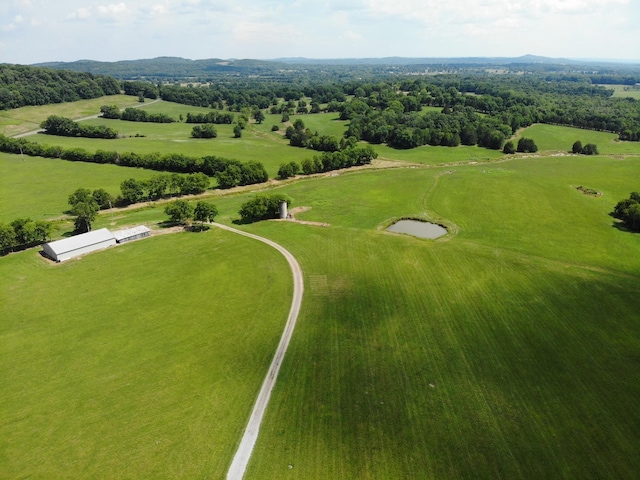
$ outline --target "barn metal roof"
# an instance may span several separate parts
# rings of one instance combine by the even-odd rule
[[[55,254],[59,255],[76,250],[81,248],[111,240],[115,240],[114,235],[106,228],[97,230],[56,241],[47,243],[48,245]]]
[[[113,234],[116,240],[117,241],[146,233],[150,233],[150,229],[145,226],[141,225],[138,226],[113,232]]]

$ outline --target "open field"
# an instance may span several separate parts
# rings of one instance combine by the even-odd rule
[[[0,133],[7,136],[11,136],[35,130],[40,128],[40,123],[51,115],[58,115],[74,119],[81,118],[100,113],[100,106],[107,104],[115,104],[122,108],[129,106],[138,106],[137,97],[122,95],[116,95],[102,97],[96,99],[84,100],[73,102],[40,106],[30,106],[9,110],[0,110]]]
[[[1,344],[0,381],[0,477],[7,478],[31,476],[35,478],[223,478],[284,325],[291,295],[290,274],[285,259],[268,247],[217,229],[205,233],[164,235],[99,252],[65,264],[51,265],[32,251],[2,258],[0,265],[0,338]]]
[[[613,97],[631,98],[640,99],[640,86],[618,85],[602,85],[608,88],[614,91]]]
[[[523,130],[520,134],[520,136],[533,139],[541,152],[548,151],[571,152],[572,146],[575,141],[580,140],[582,144],[593,143],[597,145],[600,154],[640,154],[640,149],[637,142],[633,142],[619,141],[617,134],[606,132],[601,132],[570,127],[558,126],[542,124],[535,124]]]
[[[484,478],[633,478],[640,469],[640,425],[638,367],[640,348],[640,236],[617,229],[608,213],[617,201],[640,189],[640,143],[604,142],[611,134],[536,124],[522,134],[535,139],[541,150],[569,150],[573,141],[592,142],[611,156],[518,157],[474,147],[426,147],[402,152],[375,145],[380,157],[426,164],[393,169],[335,173],[323,178],[302,178],[276,189],[292,196],[295,205],[312,207],[297,218],[329,223],[329,228],[273,221],[237,226],[282,244],[298,258],[306,280],[302,311],[247,472],[247,479]],[[266,246],[214,229],[205,233],[165,235],[97,253],[67,264],[50,266],[33,250],[0,258],[0,477],[192,477],[223,478],[284,324],[291,294],[290,275],[284,260]],[[245,144],[254,158],[274,166],[282,162],[276,152],[315,153],[290,147],[270,131],[271,119],[250,127],[232,148]],[[450,227],[453,233],[434,242],[383,231],[384,226],[403,215],[436,220]],[[166,218],[160,205],[101,215],[94,227],[147,224],[153,227]],[[171,125],[163,134],[156,125],[130,123],[150,130],[138,145],[168,146],[176,142],[199,153],[203,147],[196,141],[175,142],[185,125]],[[80,177],[119,184],[119,170],[90,170],[103,166],[52,161],[81,169],[62,175]],[[238,207],[255,193],[215,197],[221,223],[238,221]],[[7,157],[2,165],[16,181],[28,174],[43,176],[52,163],[35,163],[31,170],[14,171],[17,161]],[[28,182],[2,203],[14,213],[31,196]],[[337,128],[330,115],[304,116],[320,128]],[[52,200],[60,180],[47,191],[31,195],[33,212],[44,198]],[[581,184],[603,194],[592,198],[575,189]]]
[[[9,222],[19,217],[30,217],[34,219],[43,219],[59,216],[69,208],[67,201],[69,195],[79,188],[97,189],[102,187],[116,197],[120,191],[120,183],[127,178],[146,179],[156,173],[140,169],[115,166],[73,162],[60,160],[15,155],[0,153],[0,222]]]

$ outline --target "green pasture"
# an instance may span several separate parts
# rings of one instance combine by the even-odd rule
[[[280,336],[287,314],[292,290],[288,265],[278,252],[262,244],[214,228],[208,232],[171,234],[116,247],[62,264],[51,265],[33,250],[0,258],[0,478],[223,478]]]
[[[394,149],[385,145],[373,145],[373,147],[378,154],[378,159],[383,160],[394,160],[431,165],[438,165],[452,163],[487,162],[499,158],[503,156],[503,152],[474,146],[466,146],[450,147],[432,146],[428,145],[413,149],[405,150]]]
[[[602,85],[607,88],[613,90],[613,97],[631,98],[640,99],[640,89],[637,85],[633,86],[627,85]]]
[[[640,143],[634,142],[619,141],[617,134],[605,132],[601,132],[570,127],[558,126],[543,124],[535,124],[521,131],[520,136],[533,139],[541,152],[548,151],[571,152],[572,147],[574,142],[579,140],[584,145],[588,143],[593,143],[597,145],[600,154],[635,154],[640,155]]]
[[[271,177],[275,176],[281,163],[295,161],[299,163],[304,159],[312,157],[316,152],[306,149],[290,147],[287,140],[283,138],[284,130],[280,133],[265,132],[251,124],[244,130],[241,139],[233,138],[233,125],[215,125],[219,137],[212,139],[191,139],[192,124],[181,123],[163,124],[100,119],[95,119],[86,122],[91,125],[108,125],[127,137],[112,140],[62,137],[40,134],[29,137],[30,140],[49,145],[58,145],[66,148],[79,147],[91,152],[98,150],[144,153],[177,153],[195,156],[212,155],[244,161],[261,161]]]
[[[137,101],[137,97],[122,95],[100,97],[96,99],[84,100],[73,102],[40,106],[30,106],[9,110],[0,110],[0,133],[7,136],[11,136],[39,129],[40,123],[51,115],[57,115],[69,118],[76,119],[98,114],[100,113],[100,106],[107,104],[115,104],[121,108],[139,105]]]
[[[120,183],[127,178],[145,179],[157,173],[147,170],[107,165],[73,162],[56,159],[49,159],[0,153],[0,222],[9,222],[20,217],[29,217],[33,219],[44,219],[59,216],[70,207],[67,202],[69,195],[79,188],[97,189],[103,188],[116,197],[120,192]]]
[[[271,221],[236,226],[279,242],[295,255],[304,271],[305,291],[301,314],[250,463],[246,478],[301,479],[633,478],[640,469],[640,425],[638,367],[640,347],[640,236],[618,229],[609,212],[619,200],[640,189],[640,145],[613,141],[611,134],[535,124],[522,134],[535,140],[542,151],[568,151],[577,138],[612,156],[510,156],[477,147],[424,147],[406,152],[375,145],[381,159],[425,164],[382,170],[341,171],[326,177],[303,177],[278,187],[256,187],[290,194],[294,206],[312,207],[296,218],[330,224],[326,227]],[[284,325],[292,288],[285,260],[263,244],[214,229],[201,234],[170,234],[106,250],[60,265],[50,265],[33,250],[0,257],[0,477],[151,478],[223,478]],[[262,125],[249,124],[241,139],[189,140],[190,127],[97,120],[148,136],[107,141],[37,136],[91,149],[110,149],[99,142],[124,142],[122,150],[165,152],[162,147],[198,156],[210,146],[212,155],[263,161],[272,175],[280,163],[313,155],[311,151],[287,146],[268,116]],[[11,220],[28,205],[33,219],[58,198],[62,209],[77,177],[86,188],[108,187],[144,170],[1,155],[3,182],[1,212]],[[101,214],[94,227],[145,224],[157,229],[166,217],[162,204]],[[432,242],[383,230],[400,216],[431,219],[448,226],[452,234]],[[237,223],[239,206],[256,192],[227,195],[212,190],[206,199],[218,206],[220,223]],[[338,129],[332,114],[302,116],[309,128]],[[27,176],[44,177],[52,170],[57,178],[34,189]],[[577,190],[580,185],[603,193],[592,198]],[[247,157],[222,152],[247,148]],[[179,108],[162,101],[148,108]]]

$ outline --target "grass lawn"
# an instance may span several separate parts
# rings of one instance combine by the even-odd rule
[[[213,228],[207,233],[166,235],[121,246],[56,265],[49,264],[33,250],[0,258],[0,478],[223,478],[280,336],[287,315],[292,288],[287,262],[274,250],[257,242]]]
[[[503,156],[503,152],[474,146],[463,146],[453,147],[430,146],[428,145],[413,149],[405,150],[400,150],[391,148],[385,145],[372,145],[379,156],[378,158],[384,160],[395,160],[433,165],[464,162],[485,162],[499,158]]]
[[[535,124],[525,129],[521,132],[520,136],[534,139],[540,151],[553,151],[570,152],[575,141],[580,140],[582,144],[593,143],[597,145],[600,154],[636,154],[640,155],[640,142],[631,142],[619,141],[617,134],[587,130],[576,128],[542,124]]]

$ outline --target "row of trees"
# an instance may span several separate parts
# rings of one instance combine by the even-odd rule
[[[211,111],[206,113],[187,113],[186,119],[186,123],[217,124],[232,124],[235,119],[235,114],[228,112],[215,111]]]
[[[172,123],[176,121],[175,119],[164,113],[151,113],[145,110],[139,108],[127,107],[121,112],[117,105],[103,105],[100,109],[103,118],[110,119],[116,119],[135,122],[167,123]]]
[[[206,175],[202,173],[197,173],[182,175],[174,173],[175,174],[161,174],[155,175],[146,180],[138,180],[131,178],[122,182],[120,186],[120,195],[116,200],[117,205],[125,205],[138,203],[149,200],[156,200],[167,197],[181,195],[200,194],[206,191],[210,184],[210,178]]]
[[[13,251],[19,250],[36,246],[48,241],[54,226],[51,222],[40,220],[33,220],[30,218],[19,218],[7,224],[0,223],[0,254],[4,255]]]
[[[78,161],[136,167],[180,173],[192,173],[201,172],[208,176],[216,176],[221,187],[228,188],[235,186],[266,182],[268,175],[262,163],[253,161],[244,163],[237,160],[214,156],[194,157],[176,153],[162,154],[156,152],[143,154],[98,150],[93,154],[82,148],[73,148],[67,149],[57,146],[49,146],[27,140],[23,138],[11,138],[0,134],[0,151],[8,153],[20,154],[50,158],[59,158],[71,161]]]
[[[101,138],[104,139],[115,139],[118,135],[117,131],[105,126],[93,126],[79,123],[67,118],[55,115],[52,115],[42,122],[40,126],[46,134],[53,135],[71,137]]]
[[[300,165],[294,161],[287,163],[281,164],[277,176],[281,179],[285,179],[301,173],[308,175],[369,164],[378,156],[374,149],[369,145],[363,146],[353,146],[340,151],[330,152],[324,152],[320,155],[309,159],[304,159]]]

